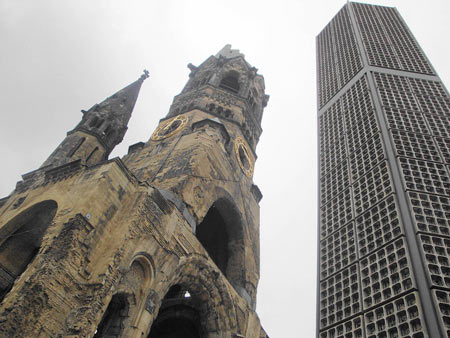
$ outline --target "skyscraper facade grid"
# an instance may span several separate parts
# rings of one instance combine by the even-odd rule
[[[319,228],[317,318],[317,336],[321,338],[350,337],[385,338],[398,337],[450,337],[450,96],[434,69],[396,9],[388,7],[349,2],[338,13],[317,37],[319,158]]]

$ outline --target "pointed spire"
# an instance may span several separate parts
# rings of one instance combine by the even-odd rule
[[[102,102],[95,105],[87,111],[83,111],[83,121],[74,129],[84,130],[95,134],[107,147],[111,151],[122,140],[127,128],[128,123],[135,105],[142,84],[149,76],[149,72],[145,69],[142,74],[138,79],[132,83],[106,99]]]
[[[63,142],[59,145],[41,167],[54,167],[68,163],[77,160],[81,160],[85,163],[90,164],[95,164],[107,158],[116,145],[120,143],[124,136],[143,81],[149,77],[148,71],[144,70],[143,74],[135,81],[100,103],[95,105],[87,111],[82,110],[83,116],[82,120],[72,131],[68,132],[67,136]]]

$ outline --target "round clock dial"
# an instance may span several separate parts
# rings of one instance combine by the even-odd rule
[[[162,122],[157,128],[154,132],[151,138],[153,140],[161,140],[169,137],[174,135],[180,131],[184,128],[188,120],[188,118],[182,114],[171,119]]]
[[[235,153],[238,163],[242,170],[248,177],[252,177],[254,169],[254,160],[248,145],[247,144],[244,139],[243,139],[239,137],[235,140],[234,145],[234,149]]]

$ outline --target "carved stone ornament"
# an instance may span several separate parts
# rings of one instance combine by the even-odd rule
[[[156,141],[164,139],[174,135],[180,131],[184,128],[188,120],[187,116],[182,115],[178,115],[178,116],[163,122],[159,125],[152,135],[151,139]]]
[[[239,137],[234,140],[234,151],[239,165],[246,176],[251,177],[253,176],[254,166],[254,160],[251,154],[249,147],[243,138]]]

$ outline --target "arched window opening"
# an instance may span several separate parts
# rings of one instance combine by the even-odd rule
[[[100,119],[96,116],[94,116],[91,120],[89,124],[90,127],[95,127],[97,124],[99,120]]]
[[[97,116],[94,116],[90,122],[89,126],[95,128],[100,128],[104,121]]]
[[[250,112],[253,113],[256,111],[256,103],[253,97],[250,97],[249,100]]]
[[[94,335],[94,338],[108,338],[119,337],[122,332],[124,327],[123,323],[128,317],[128,311],[129,305],[125,294],[115,294],[112,298],[98,327]]]
[[[100,119],[99,119],[97,123],[95,125],[96,128],[100,128],[103,124],[104,120]]]
[[[234,93],[238,93],[240,88],[240,85],[238,80],[239,76],[236,72],[231,72],[227,74],[227,75],[223,77],[219,86],[221,88],[225,89]]]
[[[170,288],[162,302],[158,316],[153,323],[151,330],[147,338],[198,338],[202,337],[201,330],[200,314],[197,308],[197,302],[194,297],[191,297],[189,291],[179,285],[175,285]]]
[[[196,235],[200,242],[208,253],[211,258],[221,271],[226,276],[228,260],[228,236],[225,222],[222,216],[215,206],[212,206],[203,220],[198,226],[196,230]]]
[[[0,301],[3,299],[12,287],[16,279],[25,271],[27,267],[33,260],[37,254],[41,245],[42,239],[48,227],[51,223],[56,213],[57,205],[55,201],[45,201],[34,206],[19,215],[3,227],[0,237],[7,238],[4,242],[0,244]]]
[[[201,85],[205,85],[206,84],[209,82],[209,76],[206,76],[202,81]]]
[[[112,137],[113,133],[114,135],[114,130],[112,126],[110,125],[108,125],[104,132],[104,134],[108,137]]]

